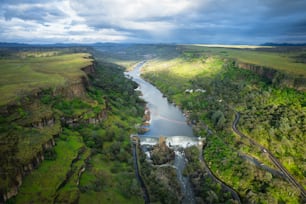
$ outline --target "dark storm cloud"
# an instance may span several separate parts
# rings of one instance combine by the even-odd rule
[[[9,8],[4,12],[4,16],[6,20],[10,20],[13,18],[17,18],[25,20],[33,20],[41,22],[45,22],[53,19],[51,18],[54,17],[64,17],[65,15],[66,14],[61,11],[57,10],[56,9],[52,10],[42,7],[38,6],[34,6],[30,8],[17,10],[13,8]]]
[[[306,0],[300,0],[217,0],[144,0],[140,1],[108,0],[52,0],[48,1],[42,0],[1,0],[0,5],[0,41],[29,41],[33,35],[42,35],[41,39],[47,41],[70,41],[74,42],[113,41],[136,42],[166,42],[189,43],[239,43],[254,44],[277,41],[298,42],[306,42]]]
[[[305,36],[304,38],[300,37],[299,40],[306,42],[306,26],[302,26],[306,19],[306,1],[302,0],[290,1],[277,0],[267,1],[260,0],[256,1],[210,1],[207,5],[204,4],[197,9],[197,13],[192,21],[203,25],[207,24],[211,26],[203,26],[200,30],[204,33],[210,33],[211,36],[202,34],[203,38],[210,37],[218,42],[226,43],[227,38],[229,43],[235,42],[246,43],[262,43],[266,41],[275,41],[287,35],[290,40],[294,39],[294,32],[298,32]],[[197,32],[193,35],[201,37]]]

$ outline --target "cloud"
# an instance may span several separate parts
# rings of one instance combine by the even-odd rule
[[[6,6],[6,10],[4,12],[4,16],[6,20],[10,20],[13,18],[17,18],[26,20],[43,21],[50,21],[56,17],[64,17],[65,13],[60,10],[56,9],[50,9],[54,7],[54,3],[53,5],[52,3],[47,5],[37,4],[28,4],[10,5]]]
[[[153,1],[149,0],[138,0],[133,2],[124,0],[89,0],[85,1],[81,0],[75,0],[71,2],[71,7],[76,10],[82,16],[88,17],[91,21],[97,17],[103,18],[101,20],[109,20],[117,22],[124,20],[139,20],[157,17],[159,18],[166,17],[172,17],[182,13],[192,6],[192,3],[188,0],[157,0]]]
[[[13,1],[13,3],[8,1],[0,5],[3,12],[0,18],[0,41],[6,41],[10,42],[21,41],[29,43],[46,43],[69,42],[83,42],[90,43],[100,41],[125,41],[129,35],[128,31],[120,32],[110,28],[101,28],[97,29],[86,24],[85,19],[79,16],[76,11],[71,8],[69,1],[48,1],[48,3],[41,3],[38,1],[31,1]]]
[[[0,0],[0,41],[14,41],[43,43],[66,42],[160,42],[195,43],[242,43],[253,44],[273,41],[306,42],[306,14],[304,10],[306,6],[306,0],[295,0],[291,1],[283,0],[231,0],[154,0],[137,0],[133,1],[123,0],[52,0],[46,1],[40,0]]]
[[[86,20],[86,24],[95,28],[101,28],[106,27],[121,30],[128,30],[133,33],[133,37],[137,39],[141,42],[146,42],[148,38],[153,38],[156,42],[159,38],[162,41],[169,38],[177,25],[174,19],[179,16],[188,11],[192,4],[189,0],[157,0],[153,1],[149,0],[139,0],[134,2],[121,0],[90,0],[86,1],[76,0],[71,2],[71,6],[76,12]]]

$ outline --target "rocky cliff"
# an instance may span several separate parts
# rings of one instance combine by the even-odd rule
[[[76,80],[71,80],[64,85],[66,86],[61,87],[57,87],[51,88],[52,92],[52,96],[61,96],[66,98],[83,97],[85,96],[87,92],[86,90],[87,88],[90,84],[88,77],[88,75],[93,74],[95,71],[95,65],[93,62],[93,64],[80,69],[86,73],[86,76],[84,76]],[[26,103],[29,99],[40,99],[44,94],[46,90],[43,90],[39,88],[34,88],[30,93],[17,101],[10,102],[10,103],[4,106],[0,107],[0,114],[3,115],[9,115],[16,111],[16,110],[20,104]]]
[[[77,126],[81,124],[94,124],[94,125],[99,123],[103,121],[107,116],[107,109],[103,109],[102,111],[97,114],[93,117],[92,117],[85,119],[81,116],[71,117],[63,117],[61,118],[61,122],[63,126],[73,127]]]
[[[79,97],[84,97],[86,94],[86,87],[88,86],[88,82],[87,78],[83,77],[79,80],[74,81],[70,81],[63,87],[59,87],[53,90],[53,96],[58,96],[58,95],[70,98]]]
[[[95,63],[93,63],[93,64],[80,69],[86,73],[86,77],[83,77],[78,80],[72,81],[70,81],[63,87],[56,88],[53,93],[54,96],[60,95],[66,97],[70,98],[79,97],[84,97],[86,94],[86,89],[90,84],[90,83],[87,76],[90,74],[93,74],[95,71]]]
[[[22,166],[16,169],[14,178],[12,178],[11,184],[6,190],[2,189],[1,192],[2,197],[0,197],[0,203],[7,201],[10,198],[18,194],[18,190],[22,183],[23,177],[29,174],[40,165],[40,164],[44,159],[44,152],[52,148],[55,146],[55,142],[54,138],[52,138],[41,146],[41,151],[40,151],[35,155],[30,163],[22,165]]]
[[[300,91],[306,91],[306,78],[298,76],[292,76],[285,74],[282,72],[278,70],[268,67],[257,65],[247,63],[243,63],[238,61],[236,61],[234,66],[244,69],[249,70],[259,75],[264,78],[269,82],[276,85],[283,87],[293,88]]]

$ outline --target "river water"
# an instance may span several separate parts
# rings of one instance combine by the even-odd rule
[[[150,130],[143,135],[146,135],[154,136],[158,137],[162,135],[167,136],[193,136],[192,127],[186,124],[186,119],[182,113],[177,107],[170,103],[168,101],[163,95],[156,87],[144,80],[140,76],[140,72],[142,67],[145,62],[142,62],[137,65],[134,70],[127,73],[128,76],[132,77],[133,81],[139,84],[139,88],[143,95],[142,97],[147,103],[147,107],[149,108],[150,112],[151,119],[150,124]]]
[[[143,134],[142,137],[146,136],[150,137],[171,136],[185,136],[194,138],[193,134],[192,127],[187,124],[186,119],[178,107],[168,102],[168,101],[158,89],[140,77],[141,69],[146,62],[141,62],[131,71],[124,74],[129,77],[139,85],[139,89],[143,94],[142,98],[147,102],[147,106],[150,112],[150,127],[149,131]],[[183,151],[175,150],[175,157],[174,166],[176,167],[177,177],[181,185],[181,187],[184,198],[182,202],[188,204],[195,203],[193,191],[192,190],[188,178],[184,177],[182,174],[183,169],[185,168],[186,162],[185,156]]]

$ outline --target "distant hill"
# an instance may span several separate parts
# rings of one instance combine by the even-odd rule
[[[65,43],[47,44],[34,44],[16,43],[12,43],[0,42],[0,48],[16,48],[33,47],[44,47],[61,48],[72,47],[89,46],[93,44],[87,44],[69,43]]]
[[[306,43],[273,43],[270,42],[266,43],[260,45],[262,46],[306,46]]]
[[[44,44],[34,44],[20,43],[16,43],[0,42],[0,48],[13,48],[32,47],[75,47],[92,46],[96,47],[105,46],[127,46],[136,45],[139,43],[112,43],[106,42],[86,43],[64,43]],[[306,46],[306,43],[276,43],[269,42],[261,44],[258,46]],[[173,44],[169,43],[168,45],[175,45]],[[145,44],[148,45],[155,45],[153,44]],[[144,44],[140,44],[138,45],[142,45]]]
[[[30,47],[30,45],[29,44],[17,43],[12,43],[0,42],[0,47],[14,48],[15,47]]]

